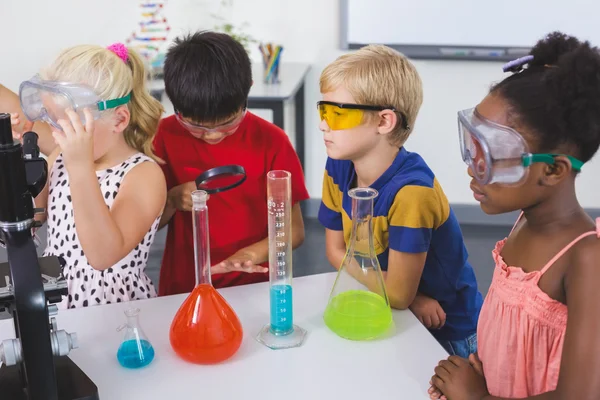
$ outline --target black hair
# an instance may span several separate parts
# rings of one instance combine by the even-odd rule
[[[577,153],[572,155],[584,162],[590,160],[598,150],[600,143],[600,52],[587,41],[582,42],[576,38],[559,32],[553,32],[537,43],[530,52],[533,58],[525,69],[506,78],[491,89],[491,93],[499,94],[509,105],[509,118],[531,129],[538,139],[539,151],[546,152],[551,151],[559,146],[565,145]]]
[[[200,31],[193,34],[189,34],[175,39],[174,43],[167,52],[164,65],[164,74],[165,90],[175,109],[185,117],[201,123],[214,123],[230,117],[245,106],[252,82],[252,72],[250,60],[247,52],[241,44],[230,36],[226,34],[208,31]]]

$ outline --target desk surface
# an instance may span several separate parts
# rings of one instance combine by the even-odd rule
[[[253,64],[253,85],[250,90],[249,99],[257,101],[266,100],[287,100],[293,97],[304,82],[306,75],[311,67],[307,64],[299,63],[282,63],[279,69],[279,77],[280,83],[274,84],[265,84],[263,78],[264,71],[261,64]]]
[[[253,79],[254,82],[249,94],[249,99],[255,101],[281,101],[291,99],[296,93],[302,84],[310,68],[310,64],[300,63],[282,63],[279,72],[279,77],[280,83],[276,84],[265,84],[263,80],[263,65],[255,63],[252,65]],[[162,79],[155,79],[150,82],[149,86],[151,90],[164,90],[164,83]],[[161,71],[158,71],[159,76]]]
[[[338,337],[325,326],[322,317],[335,274],[328,273],[294,279],[294,321],[309,331],[305,343],[299,348],[283,350],[270,350],[255,340],[256,333],[269,321],[269,297],[268,282],[219,290],[239,315],[244,329],[244,338],[240,350],[229,361],[213,366],[202,366],[187,363],[178,358],[170,347],[168,331],[173,317],[185,297],[181,295],[138,301],[129,304],[141,309],[140,319],[142,327],[155,348],[156,356],[151,365],[139,370],[128,370],[117,364],[116,353],[124,332],[117,332],[116,328],[125,322],[124,310],[129,306],[124,303],[63,311],[57,315],[58,327],[78,334],[80,348],[69,355],[98,386],[101,400],[162,399],[259,399],[266,400],[325,399],[364,400],[366,396],[373,399],[427,399],[428,382],[438,361],[447,357],[447,353],[409,311],[393,311],[396,330],[393,337],[371,342],[353,342]],[[0,321],[0,340],[14,337],[12,320]]]

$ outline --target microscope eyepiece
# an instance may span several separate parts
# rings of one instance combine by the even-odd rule
[[[23,134],[23,151],[24,157],[30,159],[35,158],[39,158],[40,152],[38,145],[38,138],[39,138],[38,134],[32,131],[29,131]]]
[[[0,113],[0,146],[12,145],[14,141],[12,135],[12,128],[11,123],[10,114],[6,113]]]

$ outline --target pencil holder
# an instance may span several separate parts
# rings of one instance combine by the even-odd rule
[[[283,48],[282,46],[269,43],[265,45],[263,44],[259,45],[259,49],[263,57],[263,80],[265,84],[274,84],[279,83],[279,70],[281,55]]]

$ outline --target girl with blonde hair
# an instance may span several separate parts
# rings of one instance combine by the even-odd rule
[[[48,241],[44,256],[55,255],[64,261],[63,274],[68,283],[69,295],[60,305],[71,308],[134,300],[157,296],[152,282],[144,272],[149,253],[166,200],[166,186],[163,174],[152,151],[152,143],[163,109],[160,103],[149,95],[145,85],[146,72],[143,62],[135,52],[118,43],[107,47],[87,45],[76,46],[63,51],[51,66],[20,86],[21,107],[25,116],[30,121],[40,120],[50,124],[57,147],[49,157],[49,178],[45,190],[35,199],[36,207],[46,208],[46,213],[40,217],[48,222]]]

